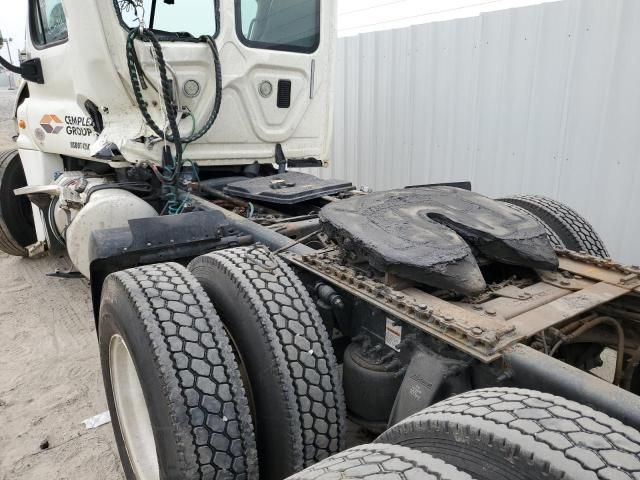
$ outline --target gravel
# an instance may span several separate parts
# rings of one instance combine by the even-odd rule
[[[46,273],[70,268],[66,258],[47,257],[35,260],[12,257],[0,252],[0,324],[3,330],[0,347],[0,480],[39,480],[44,478],[72,480],[98,479],[105,480],[124,480],[110,424],[87,431],[81,421],[107,410],[100,370],[97,344],[88,285],[85,280],[65,280],[46,277]],[[0,89],[0,149],[14,148],[15,127],[12,114],[15,92]]]
[[[81,421],[107,410],[104,392],[88,281],[76,279],[59,279],[45,276],[56,269],[68,270],[71,266],[66,257],[46,257],[38,259],[25,259],[12,257],[0,252],[0,325],[3,331],[0,346],[0,465],[0,480],[40,480],[44,478],[72,480],[124,480],[110,423],[93,430],[86,430]],[[12,111],[16,92],[0,89],[0,149],[16,148],[12,139],[15,129]],[[371,441],[371,437],[350,424],[349,446]]]
[[[65,257],[46,257],[34,260],[11,257],[0,252],[0,324],[2,328],[0,355],[0,465],[0,480],[38,480],[45,478],[72,480],[124,480],[110,423],[93,430],[86,430],[81,422],[107,409],[105,400],[88,282],[84,280],[64,280],[45,276],[57,269],[69,269],[70,265]],[[16,91],[0,90],[0,149],[15,148],[11,137],[16,133],[12,110]],[[347,446],[359,445],[373,439],[351,423]],[[605,355],[605,367],[598,370],[599,375],[609,379],[614,355]]]

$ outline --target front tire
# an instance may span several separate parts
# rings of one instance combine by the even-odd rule
[[[17,150],[0,152],[0,250],[10,255],[24,257],[28,256],[27,246],[31,245],[37,241],[31,204],[26,196],[16,197],[14,193],[15,189],[27,186],[24,170]]]
[[[109,276],[104,284],[98,329],[102,371],[116,441],[126,476],[131,480],[254,479],[258,473],[254,434],[247,400],[233,352],[222,325],[205,293],[186,269],[176,264],[161,264],[122,271]]]

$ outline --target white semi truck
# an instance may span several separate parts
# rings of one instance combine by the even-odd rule
[[[90,279],[105,387],[115,435],[125,474],[130,479],[364,478],[378,473],[386,478],[497,479],[631,479],[640,476],[640,269],[611,261],[600,238],[578,213],[552,200],[532,195],[493,200],[471,191],[469,184],[423,185],[376,193],[360,191],[347,180],[324,180],[296,170],[330,163],[334,91],[333,72],[336,38],[335,0],[29,0],[27,46],[19,67],[2,58],[0,64],[23,77],[16,101],[17,148],[0,153],[0,250],[21,257],[65,250],[75,268],[58,274]],[[347,421],[380,435],[374,443],[345,451]],[[615,374],[608,382],[592,375],[605,348],[616,352]]]

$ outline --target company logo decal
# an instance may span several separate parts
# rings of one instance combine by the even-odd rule
[[[61,132],[64,127],[62,120],[56,115],[52,114],[46,114],[41,118],[40,124],[44,131],[50,134],[57,134]]]

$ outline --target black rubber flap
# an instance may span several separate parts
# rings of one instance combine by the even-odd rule
[[[91,233],[89,245],[89,255],[91,261],[120,255],[124,252],[141,252],[162,249],[178,249],[182,245],[195,244],[199,242],[215,242],[222,241],[223,237],[232,235],[233,226],[226,218],[222,212],[214,211],[184,213],[180,215],[162,216],[129,220],[127,227],[97,230]]]
[[[557,269],[558,260],[542,226],[534,220],[501,203],[473,192],[451,187],[424,187],[405,190],[397,190],[353,197],[349,199],[331,203],[321,210],[320,215],[324,231],[344,248],[365,259],[376,269],[431,286],[470,294],[484,291],[486,285],[471,247],[475,248],[485,257],[503,263],[543,269]]]
[[[259,177],[232,183],[225,187],[224,192],[230,195],[243,198],[278,204],[294,204],[324,196],[352,190],[354,186],[349,182],[332,179],[328,180],[320,179],[314,176],[298,172],[287,172],[287,173],[264,177]]]
[[[168,245],[192,242],[204,239],[208,240],[212,239],[219,240],[226,234],[231,225],[222,212],[214,211],[206,211],[202,212],[192,212],[179,215],[173,215],[129,220],[129,227],[133,236],[132,249],[142,249],[149,245]]]

